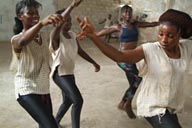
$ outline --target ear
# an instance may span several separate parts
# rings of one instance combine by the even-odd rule
[[[17,14],[18,19],[21,20],[22,20],[23,16],[22,14]]]

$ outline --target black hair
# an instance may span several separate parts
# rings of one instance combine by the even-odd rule
[[[188,37],[192,36],[192,18],[187,13],[177,10],[172,9],[168,9],[167,11],[162,14],[159,18],[160,25],[161,24],[168,22],[177,27],[181,32],[181,37],[185,39],[190,38]]]
[[[131,7],[128,5],[124,5],[121,9],[121,13],[125,11],[129,10],[133,11],[132,7]]]
[[[17,34],[21,32],[23,28],[23,24],[22,23],[20,19],[19,21],[18,15],[23,13],[23,9],[26,7],[33,7],[38,8],[42,6],[40,3],[35,0],[22,0],[16,4],[16,8],[15,11],[17,16],[15,18],[15,24],[13,28],[14,35],[15,34]]]

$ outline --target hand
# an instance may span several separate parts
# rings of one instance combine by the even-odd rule
[[[94,64],[95,70],[95,72],[99,72],[100,70],[100,65],[96,64]]]
[[[82,1],[83,0],[73,0],[72,5],[73,7],[77,7]]]
[[[78,39],[81,39],[85,37],[85,35],[89,37],[90,37],[95,34],[94,28],[92,24],[87,17],[83,17],[85,18],[82,20],[78,17],[76,18],[80,26],[80,28],[84,31],[81,32],[77,35]]]
[[[61,15],[57,14],[52,14],[48,16],[41,21],[41,24],[44,26],[51,24],[54,24],[52,25],[57,26],[63,23],[64,21],[63,17]]]

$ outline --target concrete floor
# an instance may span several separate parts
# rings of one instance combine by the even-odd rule
[[[84,105],[82,110],[81,121],[81,128],[152,128],[144,119],[138,119],[132,120],[127,117],[126,113],[117,109],[117,105],[128,86],[128,83],[125,77],[124,72],[117,67],[115,62],[112,61],[103,55],[93,44],[88,41],[82,41],[81,44],[82,48],[94,58],[101,66],[101,71],[97,73],[94,72],[94,68],[89,63],[78,57],[77,62],[75,74],[76,74],[76,81],[84,99]],[[19,105],[15,100],[13,78],[13,74],[8,70],[11,57],[11,50],[9,42],[0,42],[0,98],[0,128],[36,128],[37,124],[33,120]],[[192,128],[192,102],[191,86],[192,80],[190,80],[187,91],[188,95],[186,99],[185,112],[178,115],[181,125],[185,128]],[[54,115],[55,114],[61,102],[61,96],[60,91],[56,85],[51,82],[51,93],[54,111]],[[62,120],[61,125],[66,128],[71,128],[71,122],[70,109]],[[114,46],[114,47],[118,47],[119,44],[113,40],[110,44]],[[191,71],[189,75],[191,78]]]

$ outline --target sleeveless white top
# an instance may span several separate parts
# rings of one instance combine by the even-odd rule
[[[149,117],[157,115],[164,114],[166,109],[170,110],[170,112],[175,113],[180,112],[182,109],[184,105],[185,96],[184,95],[184,84],[185,86],[187,72],[189,65],[192,53],[192,41],[188,40],[187,40],[180,43],[179,46],[181,54],[181,57],[178,59],[173,59],[168,57],[163,49],[160,45],[159,42],[143,44],[142,46],[144,51],[145,57],[145,61],[147,65],[147,70],[148,68],[146,75],[145,75],[141,84],[141,88],[137,98],[137,114],[138,116]]]
[[[51,68],[51,72],[50,76],[52,79],[52,76],[57,66],[58,66],[58,73],[60,76],[65,75],[70,75],[74,74],[75,62],[77,56],[78,48],[76,38],[76,34],[74,32],[70,31],[69,32],[71,39],[67,39],[62,35],[64,34],[60,33],[60,39],[59,48],[56,50],[52,52],[52,58],[53,60]],[[52,50],[52,42],[50,42],[50,47]]]
[[[112,24],[112,20],[107,18],[105,22],[104,28],[109,28]]]
[[[16,72],[14,81],[15,85],[15,90],[16,98],[18,98],[18,95],[37,94],[48,94],[49,92],[49,75],[50,71],[49,62],[50,53],[48,49],[48,45],[44,41],[42,37],[42,44],[40,45],[38,44],[34,41],[32,41],[28,44],[22,48],[21,53],[15,53],[14,50],[12,51],[13,55],[13,59],[14,61],[17,60],[17,62],[15,62],[16,66]],[[21,32],[20,34],[16,35],[11,38],[11,44],[13,39],[19,36],[23,36]]]

